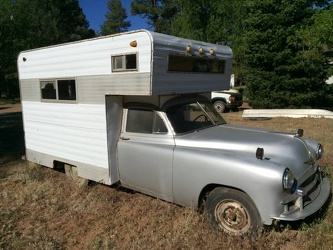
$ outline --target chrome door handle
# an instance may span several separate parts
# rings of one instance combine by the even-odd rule
[[[121,140],[130,140],[130,138],[124,137],[120,137]]]

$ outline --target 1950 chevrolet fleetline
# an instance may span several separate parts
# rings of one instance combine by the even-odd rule
[[[210,222],[216,227],[228,233],[239,235],[255,231],[263,224],[271,224],[273,220],[293,221],[303,219],[321,208],[329,196],[330,190],[329,182],[316,162],[323,154],[323,148],[320,143],[302,138],[302,129],[293,134],[274,132],[261,129],[227,124],[205,98],[197,96],[170,99],[160,108],[142,104],[127,104],[124,109],[123,124],[118,144],[119,162],[119,172],[122,185],[185,206],[203,207]]]

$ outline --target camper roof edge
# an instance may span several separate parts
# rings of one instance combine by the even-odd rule
[[[30,88],[31,84],[44,88],[45,84],[52,85],[56,88],[57,81],[74,80],[78,91],[79,98],[84,97],[85,101],[92,98],[84,95],[93,87],[98,95],[114,93],[124,95],[160,95],[209,92],[229,88],[230,78],[232,67],[232,50],[226,46],[172,36],[145,30],[137,30],[117,34],[67,43],[23,51],[18,55],[18,69],[21,89]],[[26,92],[26,94],[34,94],[33,99],[37,101],[39,94]],[[53,81],[50,84],[45,81]]]
[[[80,43],[89,41],[100,40],[111,37],[115,37],[119,36],[141,32],[145,32],[149,34],[154,33],[156,33],[145,29],[140,29],[136,30],[130,31],[125,32],[112,34],[108,35],[95,37],[91,38],[74,41],[73,41],[62,43],[46,46],[36,48],[32,49],[24,50],[19,53],[19,55],[22,53],[30,52],[39,50],[44,49],[52,48],[56,47],[60,47],[66,45]],[[19,56],[18,57],[19,59]]]
[[[95,37],[87,39],[83,39],[81,40],[68,42],[46,46],[21,51],[19,54],[38,50],[45,49],[62,46],[70,44],[80,43],[88,41],[91,41],[103,39],[111,37],[123,36],[124,35],[142,32],[146,33],[153,38],[156,38],[157,36],[166,37],[172,37],[189,41],[202,43],[203,44],[210,44],[212,43],[205,42],[198,40],[191,39],[173,36],[173,35],[166,34],[150,31],[146,29],[137,29],[139,30],[134,30],[125,32],[112,34],[104,36]],[[222,45],[218,45],[224,47],[226,51],[232,55],[232,51],[229,46]]]

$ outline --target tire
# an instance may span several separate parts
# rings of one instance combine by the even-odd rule
[[[208,222],[216,229],[220,230],[230,235],[237,236],[242,236],[249,235],[256,236],[262,227],[261,219],[258,211],[255,205],[248,195],[242,192],[234,189],[220,187],[215,189],[211,192],[207,198],[205,205],[205,213],[206,213]]]
[[[217,112],[222,113],[224,113],[226,110],[226,105],[223,101],[219,100],[217,101],[215,101],[213,105]]]
[[[77,168],[78,167],[66,164],[64,165],[66,176],[73,180],[76,186],[77,185],[79,187],[84,187],[88,186],[88,184],[89,180],[78,176],[78,173]]]

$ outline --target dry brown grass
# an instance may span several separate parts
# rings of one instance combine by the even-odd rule
[[[22,149],[22,133],[19,126],[15,127],[17,138],[11,147],[5,147],[5,153],[1,154],[0,169],[0,249],[333,249],[333,216],[332,205],[323,213],[323,217],[317,215],[302,223],[282,224],[268,228],[260,238],[256,240],[234,238],[212,230],[206,223],[204,217],[193,210],[185,208],[138,193],[117,187],[110,187],[99,184],[93,184],[84,189],[79,189],[62,173],[20,160],[18,156]],[[319,140],[325,147],[325,157],[321,160],[321,164],[326,167],[328,173],[332,174],[333,140],[333,120],[323,119],[303,119],[275,118],[270,120],[260,121],[241,120],[241,112],[225,114],[229,122],[290,132],[294,132],[299,128],[305,128],[305,137]],[[13,132],[4,137],[4,128],[0,128],[1,141],[13,139]]]

